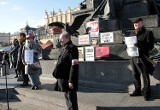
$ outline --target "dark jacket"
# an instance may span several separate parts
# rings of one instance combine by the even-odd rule
[[[139,58],[131,58],[131,62],[138,62],[144,64],[148,73],[152,74],[152,72],[154,68],[151,62],[150,62],[145,58],[148,57],[149,59],[149,52],[152,48],[153,50],[154,44],[154,36],[152,32],[153,31],[146,30],[143,26],[142,28],[137,34],[137,46],[139,49]]]
[[[20,43],[20,46],[18,50],[18,54],[17,63],[16,69],[21,70],[25,70],[25,66],[22,62],[22,51],[24,44],[23,42],[21,45]]]
[[[70,90],[68,86],[68,83],[73,83],[74,89],[72,89],[76,91],[78,88],[78,79],[79,67],[78,62],[75,65],[74,63],[73,65],[73,61],[77,60],[78,61],[78,54],[78,50],[76,46],[75,46],[71,41],[67,43],[61,52],[60,57],[59,55],[58,61],[56,65],[55,70],[54,69],[53,75],[57,80],[57,81],[56,85],[55,90],[60,91],[64,91],[62,92],[68,91]]]
[[[18,54],[19,44],[15,45],[14,44],[11,48],[11,50],[10,55],[13,62],[17,62]]]
[[[154,44],[154,36],[152,32],[153,31],[146,30],[143,26],[141,30],[141,31],[137,33],[137,39],[138,41],[137,45],[139,49],[140,58],[141,57],[143,57],[143,55],[149,56],[149,52],[152,48],[153,50]]]

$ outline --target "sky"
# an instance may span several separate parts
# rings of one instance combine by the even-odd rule
[[[36,27],[39,25],[44,25],[44,23],[45,11],[47,11],[49,13],[54,10],[56,12],[58,12],[60,8],[62,12],[65,12],[68,8],[69,7],[72,9],[76,8],[83,0],[0,0],[0,33],[10,33],[12,34],[16,32],[20,31],[20,29],[25,27],[27,23],[31,27]]]

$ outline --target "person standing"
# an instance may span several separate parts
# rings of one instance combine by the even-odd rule
[[[23,84],[20,85],[22,86],[28,86],[28,84],[29,80],[28,75],[25,74],[25,66],[22,62],[22,51],[26,38],[26,34],[24,33],[20,33],[18,41],[19,41],[19,44],[18,55],[16,68],[20,73],[21,75],[22,73],[23,79]]]
[[[14,39],[13,44],[11,47],[10,58],[11,56],[11,62],[15,70],[16,75],[15,78],[19,77],[18,76],[18,70],[16,68],[18,55],[19,43],[17,39]]]
[[[134,77],[134,82],[135,90],[129,95],[132,96],[139,96],[143,94],[144,96],[144,100],[148,101],[149,100],[150,100],[151,91],[150,88],[150,82],[149,73],[150,65],[146,58],[147,57],[149,57],[149,52],[154,46],[154,37],[153,33],[145,28],[143,24],[143,20],[142,18],[138,18],[134,20],[133,23],[135,29],[135,33],[137,37],[137,43],[135,45],[139,50],[139,56],[137,57],[132,57],[131,60],[131,65],[133,69]],[[142,74],[144,86],[141,91],[141,74]]]
[[[37,90],[38,89],[40,84],[41,84],[40,79],[39,77],[41,73],[41,69],[39,59],[38,57],[41,51],[41,49],[39,45],[39,44],[34,41],[34,36],[30,33],[29,33],[26,38],[27,38],[27,39],[23,48],[22,57],[22,61],[25,66],[25,74],[28,75],[32,85],[31,89],[33,90]],[[28,54],[25,52],[29,50],[31,52],[33,52],[33,56],[30,57],[33,57],[33,63],[27,63],[26,61],[26,57],[25,59],[26,55],[24,54]]]
[[[72,43],[70,34],[67,32],[65,31],[60,35],[59,40],[62,47],[62,50],[59,57],[55,68],[52,75],[57,79],[56,85],[54,90],[64,92],[65,100],[66,100],[66,104],[69,110],[78,110],[77,92],[78,88],[78,81],[79,71],[78,54],[78,48]]]

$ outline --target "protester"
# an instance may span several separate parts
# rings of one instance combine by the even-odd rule
[[[41,73],[41,68],[40,63],[38,57],[41,51],[41,49],[38,43],[34,42],[34,36],[32,34],[28,34],[26,38],[27,38],[25,45],[24,45],[22,57],[23,59],[23,64],[25,64],[25,74],[29,74],[28,75],[32,85],[31,89],[33,90],[37,90],[38,89],[40,84],[41,84],[40,81],[39,77]],[[33,58],[27,59],[27,54],[29,53],[25,53],[28,51],[29,52],[33,52],[30,55],[30,57],[31,57]],[[29,64],[27,61],[29,60]],[[31,55],[32,54],[32,56]]]
[[[149,70],[150,68],[149,63],[146,59],[146,56],[148,59],[149,55],[149,50],[151,50],[154,46],[154,36],[152,32],[153,31],[146,30],[143,24],[143,20],[142,18],[138,18],[134,20],[133,23],[135,30],[135,31],[137,38],[137,43],[135,45],[139,50],[139,56],[137,57],[132,57],[131,60],[131,64],[133,69],[134,77],[134,82],[135,90],[129,95],[132,96],[140,96],[142,92],[142,94],[144,95],[144,98],[147,102],[150,98],[151,93],[150,86]],[[141,80],[140,77],[142,73],[142,75],[144,84],[144,86],[141,92]]]
[[[16,69],[18,55],[19,43],[17,39],[14,39],[13,44],[11,47],[10,58],[11,56],[11,63],[15,69],[16,76],[14,77],[17,78],[18,76],[18,72],[17,67]]]
[[[62,46],[62,50],[57,63],[55,69],[53,73],[53,75],[57,80],[55,88],[56,91],[59,91],[64,92],[65,100],[66,100],[66,104],[69,110],[78,110],[77,92],[78,86],[78,74],[79,70],[78,57],[78,50],[76,46],[72,43],[71,38],[68,32],[64,32],[60,35],[59,39],[60,43]]]
[[[20,46],[18,50],[18,55],[16,68],[20,73],[21,75],[22,73],[23,79],[23,84],[20,86],[28,86],[28,84],[29,80],[28,75],[25,74],[25,66],[22,62],[22,51],[26,38],[26,34],[24,33],[20,33],[18,41],[19,41],[19,46]]]

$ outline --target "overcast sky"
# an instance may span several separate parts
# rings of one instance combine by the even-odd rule
[[[26,22],[28,22],[28,25],[31,27],[36,27],[39,25],[44,25],[44,21],[45,11],[46,9],[48,13],[49,12],[53,11],[58,12],[60,8],[64,13],[69,7],[72,9],[76,8],[80,2],[84,1],[82,0],[0,0],[0,30],[1,34],[2,32],[9,33],[7,32],[13,33],[21,30],[19,29],[22,28],[26,26]]]

